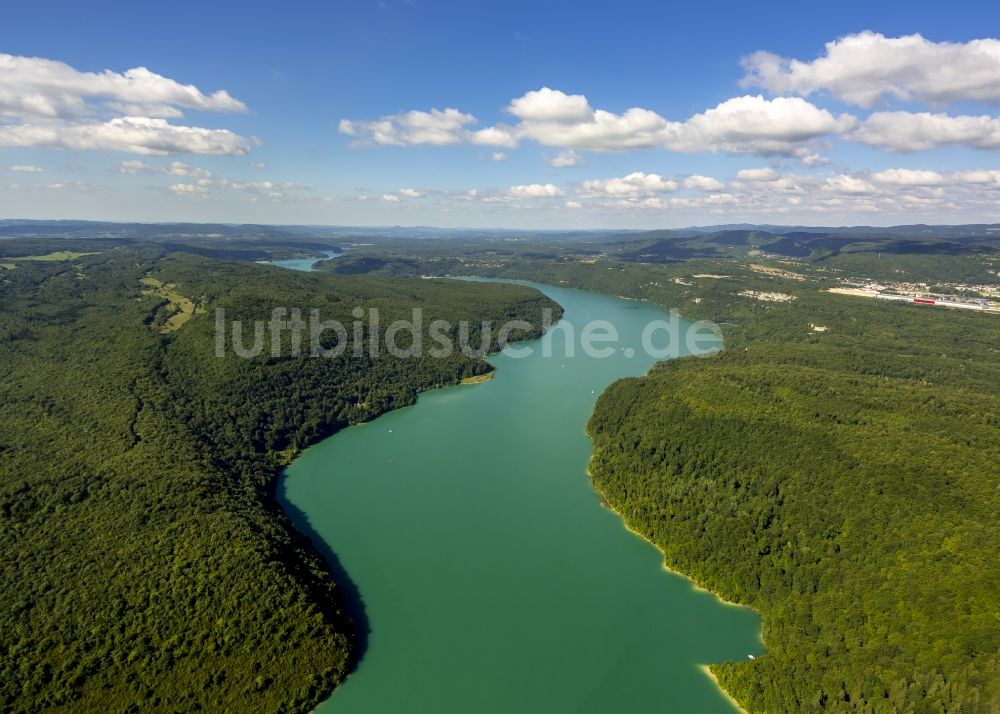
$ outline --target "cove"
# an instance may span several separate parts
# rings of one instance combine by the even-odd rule
[[[735,708],[699,667],[704,664],[762,654],[758,617],[749,609],[727,605],[681,576],[665,571],[660,551],[625,529],[619,517],[602,505],[586,474],[592,446],[584,430],[598,395],[615,379],[644,374],[655,361],[641,349],[641,333],[647,322],[668,317],[658,306],[570,289],[532,284],[564,307],[563,321],[574,326],[577,336],[589,320],[608,320],[620,336],[614,356],[602,360],[582,353],[567,358],[557,329],[553,329],[553,355],[545,358],[536,339],[532,356],[515,359],[511,348],[488,359],[497,368],[493,380],[423,393],[417,404],[343,431],[306,450],[286,471],[278,495],[296,525],[327,553],[336,577],[347,573],[369,629],[363,658],[347,681],[318,709],[325,714],[641,712],[732,712]]]

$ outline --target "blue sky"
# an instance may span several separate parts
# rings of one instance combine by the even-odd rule
[[[693,3],[449,2],[332,2],[316,8],[175,2],[167,6],[106,3],[18,4],[4,9],[0,41],[0,217],[343,224],[538,227],[654,227],[743,221],[812,224],[1000,221],[1000,44],[985,31],[1000,26],[1000,9],[980,2],[919,7],[912,3]]]

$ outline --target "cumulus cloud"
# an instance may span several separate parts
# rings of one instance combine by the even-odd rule
[[[903,100],[918,100],[937,105],[966,100],[1000,102],[1000,39],[980,39],[962,43],[930,41],[917,34],[893,38],[867,31],[840,38],[826,44],[825,55],[808,62],[786,58],[767,52],[756,52],[743,60],[746,75],[742,81],[744,86],[757,86],[776,94],[793,94],[806,95],[823,90],[842,100],[870,108],[885,96]]]
[[[800,159],[805,166],[812,167],[824,166],[830,163],[828,158],[817,153],[802,156]]]
[[[980,169],[945,172],[924,169],[894,168],[877,171],[845,171],[821,176],[811,172],[784,172],[778,167],[744,169],[729,180],[701,175],[666,177],[654,173],[636,172],[614,178],[589,180],[560,187],[550,184],[532,184],[485,192],[472,190],[440,194],[439,198],[500,204],[528,199],[562,199],[541,202],[553,211],[585,210],[589,213],[619,216],[629,212],[644,213],[670,210],[672,217],[683,211],[693,223],[707,216],[725,217],[731,221],[777,222],[781,219],[850,222],[861,214],[879,214],[882,220],[912,220],[915,212],[925,221],[952,222],[972,215],[994,216],[1000,201],[1000,170]]]
[[[692,175],[687,177],[683,181],[683,187],[689,189],[697,189],[703,191],[719,191],[724,188],[724,184],[715,178],[701,175]]]
[[[683,123],[673,123],[666,132],[665,145],[672,150],[688,153],[704,151],[722,151],[733,154],[751,154],[765,156],[795,156],[804,158],[813,154],[812,142],[825,136],[848,131],[857,126],[857,118],[844,114],[837,116],[798,97],[780,97],[773,99],[750,95],[730,99],[703,113],[695,115]]]
[[[468,135],[468,140],[473,144],[483,146],[495,146],[511,149],[518,147],[518,141],[509,128],[502,126],[494,126],[471,132]]]
[[[504,197],[510,199],[522,199],[553,198],[563,195],[563,191],[555,185],[550,183],[542,184],[537,184],[518,185],[512,186],[506,189],[503,193]]]
[[[843,174],[827,178],[823,186],[824,189],[835,193],[850,194],[870,194],[876,192],[875,188],[872,184],[865,180],[856,176],[846,174]]]
[[[399,196],[392,194],[382,194],[381,200],[385,202],[396,203],[401,202]]]
[[[585,195],[638,196],[651,196],[655,194],[673,192],[679,189],[678,181],[671,179],[666,179],[657,174],[649,174],[642,172],[633,172],[623,177],[604,180],[592,180],[584,181],[581,185],[581,194]]]
[[[0,54],[0,113],[18,116],[33,115],[51,118],[83,114],[91,100],[109,100],[116,109],[130,115],[161,116],[167,111],[172,118],[180,115],[169,107],[179,107],[208,111],[246,111],[246,106],[223,89],[206,95],[194,85],[185,85],[141,67],[130,69],[121,74],[107,69],[102,72],[81,72],[67,64],[49,59]]]
[[[669,121],[652,110],[634,107],[620,113],[593,108],[584,95],[571,95],[544,86],[511,101],[505,111],[519,121],[475,130],[476,117],[453,109],[409,112],[383,117],[374,121],[340,121],[340,132],[355,137],[360,144],[404,146],[422,144],[440,145],[475,144],[514,148],[524,139],[567,150],[550,161],[556,168],[580,164],[575,150],[609,152],[661,148],[687,153],[706,151],[815,159],[815,140],[855,128],[858,120],[848,115],[836,116],[799,97],[767,99],[761,96],[736,97],[683,121]]]
[[[173,184],[168,187],[168,190],[178,196],[198,196],[206,194],[208,190],[208,187],[187,183],[180,183],[176,184]]]
[[[558,90],[543,87],[511,101],[507,111],[522,121],[512,129],[518,138],[533,140],[543,145],[574,149],[585,149],[600,152],[650,148],[662,145],[663,133],[669,123],[662,117],[648,109],[632,108],[620,114],[592,108],[584,95],[568,95]]]
[[[960,145],[978,149],[1000,149],[1000,119],[988,116],[952,116],[945,114],[917,113],[896,111],[873,113],[853,132],[844,138],[897,152],[916,152],[945,146]]]
[[[779,178],[777,174],[772,168],[760,168],[744,169],[737,172],[736,178],[742,181],[765,182],[770,182],[775,181]]]
[[[68,124],[64,123],[26,124],[0,126],[0,147],[34,147],[76,150],[94,150],[117,151],[153,156],[162,156],[179,153],[234,155],[245,154],[250,150],[247,140],[227,130],[173,125],[162,119],[142,117],[120,117],[101,123]]]
[[[467,143],[508,147],[516,142],[502,129],[495,128],[473,131],[468,128],[478,122],[473,115],[464,113],[452,107],[444,110],[433,109],[429,112],[415,110],[399,114],[384,116],[374,121],[353,121],[344,119],[339,122],[339,132],[356,138],[359,144],[406,146],[426,144],[437,146],[443,146]]]
[[[411,188],[401,188],[398,193],[402,196],[409,198],[420,198],[425,195],[421,192]]]
[[[242,154],[249,150],[250,141],[227,130],[178,125],[167,120],[182,117],[185,109],[218,112],[243,112],[246,106],[222,89],[208,94],[191,84],[185,85],[140,66],[120,73],[109,70],[98,72],[82,72],[64,63],[48,59],[0,54],[0,147],[34,147],[125,152],[147,155],[163,155],[184,153],[205,154]]]
[[[944,173],[932,170],[919,170],[903,168],[890,169],[872,173],[869,178],[874,182],[884,186],[907,188],[907,187],[948,187],[971,186],[1000,186],[1000,170],[989,170],[983,169],[956,171]]]
[[[928,170],[917,170],[905,169],[892,169],[876,172],[871,175],[871,179],[879,184],[899,186],[935,186],[944,183],[945,177],[939,172]]]
[[[30,173],[40,173],[44,171],[43,169],[37,166],[28,164],[9,165],[9,170],[13,172]]]
[[[203,178],[208,178],[212,176],[211,172],[202,168],[189,165],[179,161],[173,161],[166,167],[166,171],[169,175],[190,177]]]
[[[546,163],[553,168],[569,168],[583,166],[586,162],[575,150],[566,150],[552,157],[543,157]]]
[[[593,117],[593,111],[584,95],[568,95],[560,91],[544,87],[539,90],[531,91],[511,101],[507,109],[509,113],[526,122],[555,123],[573,124],[590,121]]]

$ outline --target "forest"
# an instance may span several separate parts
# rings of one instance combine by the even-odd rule
[[[379,307],[386,321],[421,306],[430,319],[482,321],[518,318],[540,326],[542,308],[560,309],[536,290],[516,286],[299,274],[273,267],[221,261],[153,245],[90,246],[97,253],[58,260],[27,260],[47,249],[33,241],[6,241],[0,276],[0,540],[3,554],[0,607],[0,709],[7,711],[247,711],[305,712],[326,697],[357,661],[357,633],[326,563],[275,504],[275,487],[281,468],[301,449],[339,429],[413,402],[419,393],[488,371],[488,363],[458,354],[449,359],[340,356],[336,358],[215,356],[212,313],[220,306],[232,317],[266,318],[272,306],[323,307],[324,315],[349,321],[351,308]],[[190,320],[163,332],[175,309],[164,295],[145,288],[151,280],[171,287],[196,305]]]
[[[242,261],[313,249],[319,238],[265,234],[243,244],[172,235],[144,241],[34,239],[0,243],[0,520],[4,551],[3,709],[122,709],[143,700],[154,710],[235,709],[306,711],[327,695],[355,663],[359,637],[345,607],[344,587],[273,502],[279,469],[303,448],[338,429],[413,402],[419,392],[486,372],[488,364],[459,355],[446,360],[264,357],[250,360],[214,358],[211,312],[222,306],[231,319],[259,319],[274,306],[308,306],[348,323],[352,307],[379,307],[385,320],[409,316],[412,306],[448,321],[523,318],[538,326],[541,309],[559,307],[529,288],[414,278],[423,275],[472,275],[525,279],[643,299],[721,325],[728,349],[717,357],[660,363],[644,378],[618,381],[601,396],[588,428],[595,446],[591,470],[595,488],[628,525],[661,547],[668,564],[724,597],[760,611],[766,654],[752,661],[709,663],[720,682],[748,711],[991,712],[1000,709],[1000,377],[1000,322],[995,315],[881,302],[826,292],[845,274],[937,281],[995,280],[998,257],[975,240],[975,250],[906,252],[906,236],[883,237],[898,252],[814,248],[808,257],[708,255],[647,261],[632,246],[653,247],[664,235],[603,237],[602,242],[423,239],[418,244],[394,238],[323,265],[330,273],[295,274]],[[690,248],[738,242],[739,236],[666,236]],[[192,318],[175,330],[175,293],[195,305]],[[755,300],[754,291],[786,294],[785,303]],[[73,252],[63,260],[27,259],[56,249]],[[830,240],[799,235],[797,245]]]
[[[720,682],[749,711],[993,712],[1000,707],[1000,469],[995,458],[1000,449],[1000,324],[995,316],[904,305],[889,306],[819,291],[814,283],[737,275],[741,268],[716,264],[712,271],[735,276],[697,281],[698,266],[684,265],[686,286],[664,280],[646,288],[666,305],[685,305],[685,315],[716,318],[726,332],[728,350],[711,360],[691,359],[659,363],[647,377],[618,382],[602,394],[588,428],[596,448],[590,471],[596,488],[629,525],[661,547],[669,564],[727,599],[750,605],[761,613],[766,656],[712,667]],[[749,281],[797,296],[787,303],[765,303],[741,297],[735,289]]]

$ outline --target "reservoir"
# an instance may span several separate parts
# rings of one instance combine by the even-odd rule
[[[574,357],[564,355],[565,342],[555,329],[551,356],[545,357],[536,339],[532,356],[515,358],[516,345],[488,360],[497,368],[492,380],[423,393],[417,404],[345,430],[306,450],[287,470],[278,494],[297,526],[333,554],[361,599],[369,633],[363,657],[353,675],[318,709],[325,714],[486,713],[731,712],[736,709],[706,675],[700,665],[762,655],[758,616],[748,609],[727,605],[681,576],[665,571],[660,551],[626,530],[618,516],[603,506],[586,473],[592,445],[584,430],[598,396],[613,380],[645,373],[655,361],[642,350],[641,333],[648,322],[668,318],[656,305],[545,285],[534,285],[565,308],[564,325],[573,325],[577,336],[590,320],[608,320],[620,334],[613,356],[602,359],[584,354],[577,339]]]
[[[267,264],[288,269],[306,272],[311,271],[314,264],[321,260],[333,259],[342,255],[339,251],[328,250],[324,252],[326,257],[322,258],[311,257],[309,258],[298,258],[270,261],[266,261]]]

